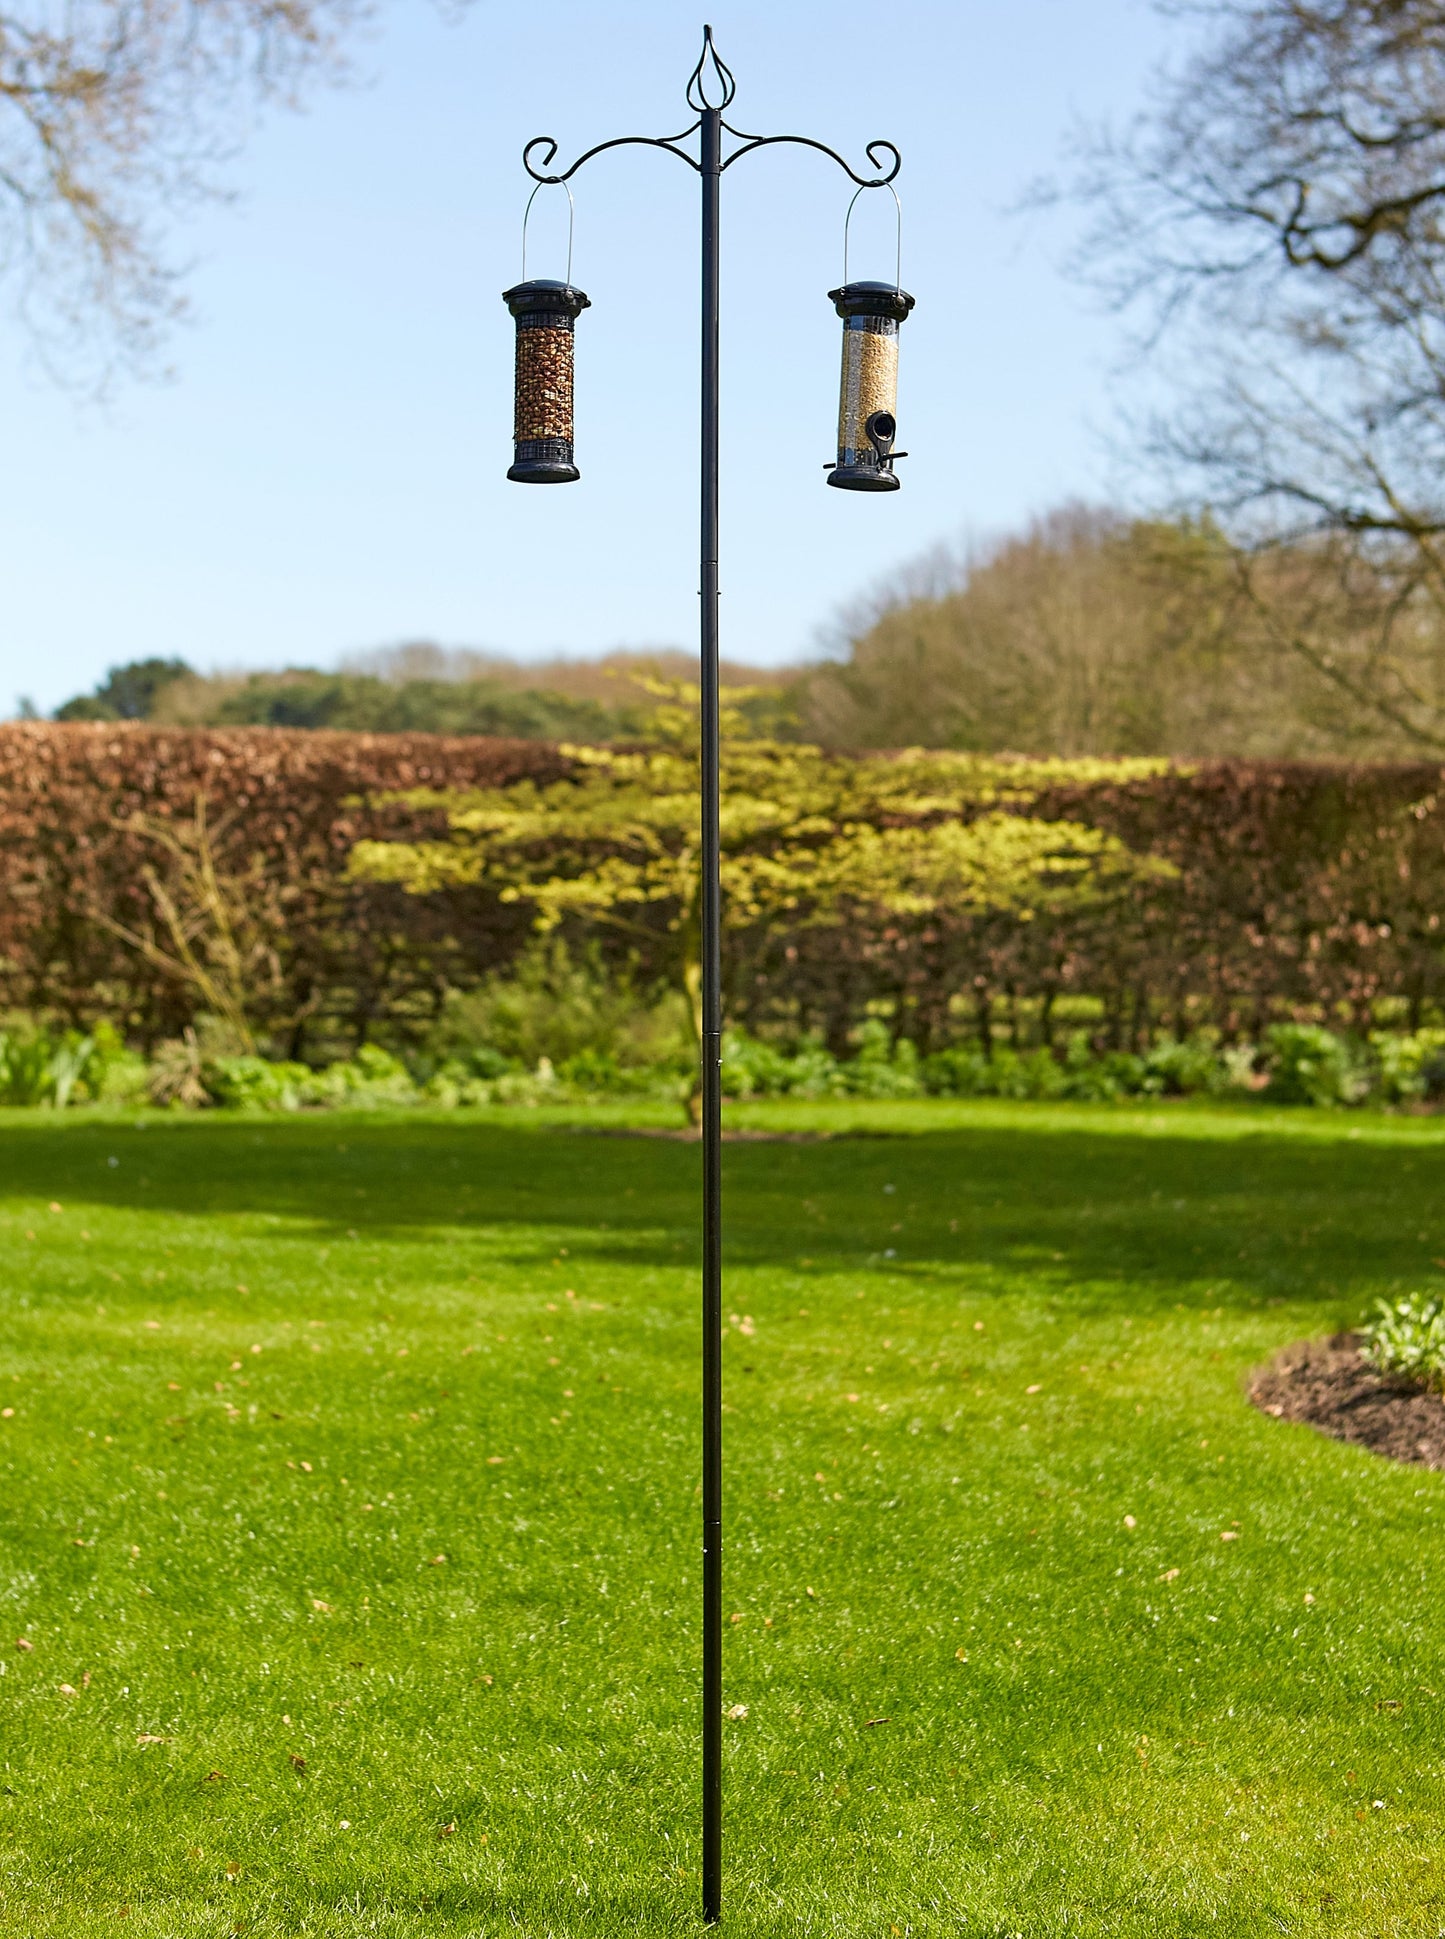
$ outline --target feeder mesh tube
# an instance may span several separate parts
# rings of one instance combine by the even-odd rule
[[[574,337],[570,322],[544,316],[536,320],[526,316],[517,318],[516,342],[514,443],[520,444],[554,439],[571,445],[573,436]]]
[[[865,431],[866,421],[876,412],[885,411],[896,416],[898,355],[898,324],[894,319],[877,316],[857,316],[844,319],[843,352],[838,437],[838,461],[843,466],[876,465],[877,455]]]

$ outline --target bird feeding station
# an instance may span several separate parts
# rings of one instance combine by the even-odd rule
[[[549,136],[536,137],[523,148],[523,165],[534,184],[524,217],[522,280],[503,296],[516,323],[516,408],[511,479],[520,483],[572,483],[580,477],[574,454],[573,385],[575,322],[590,301],[571,281],[572,229],[571,178],[598,154],[629,145],[666,151],[698,174],[701,191],[700,693],[701,776],[702,1406],[702,1913],[709,1924],[721,1917],[722,1847],[723,1606],[722,1491],[721,904],[718,512],[719,508],[720,194],[722,177],[734,164],[764,148],[787,144],[810,148],[836,163],[856,186],[844,223],[844,278],[831,298],[845,325],[838,456],[827,482],[844,490],[896,491],[896,406],[898,329],[915,304],[899,283],[848,282],[847,227],[860,192],[888,188],[901,224],[894,182],[902,162],[895,144],[875,139],[864,150],[874,174],[859,174],[833,149],[808,136],[746,134],[724,119],[736,91],[733,75],[717,54],[709,26],[685,95],[695,120],[675,137],[621,136],[594,145],[564,170],[552,171],[559,145]],[[526,280],[526,230],[533,200],[542,186],[562,186],[570,199],[567,274],[563,281]]]

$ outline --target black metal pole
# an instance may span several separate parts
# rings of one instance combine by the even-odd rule
[[[702,920],[701,924],[703,1216],[702,1322],[703,1326],[703,1773],[703,1918],[711,1925],[721,1918],[722,1598],[722,1549],[721,1026],[720,742],[719,721],[719,226],[722,134],[722,110],[706,108],[701,115],[701,504],[700,615]]]

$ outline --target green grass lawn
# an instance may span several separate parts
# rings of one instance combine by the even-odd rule
[[[21,1935],[564,1935],[686,1932],[696,1924],[699,1600],[696,1146],[577,1133],[544,1113],[116,1121],[80,1113],[0,1117],[0,1777],[0,1930]],[[1243,1109],[777,1104],[737,1112],[740,1123],[874,1134],[728,1147],[728,1650],[727,1888],[728,1929],[744,1935],[1430,1935],[1445,1933],[1445,1476],[1399,1467],[1252,1411],[1241,1380],[1280,1343],[1356,1320],[1374,1296],[1445,1283],[1445,1133],[1433,1123]]]

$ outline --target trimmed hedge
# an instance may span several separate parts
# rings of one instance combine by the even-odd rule
[[[1136,891],[1126,907],[1023,923],[1004,914],[865,923],[843,937],[824,931],[735,939],[731,960],[735,999],[730,1014],[757,1027],[773,1015],[821,1032],[836,1053],[867,1003],[884,1002],[925,1053],[959,1035],[958,998],[967,997],[982,1049],[1027,1005],[1026,1035],[1059,1045],[1068,1033],[1054,1019],[1070,998],[1095,998],[1097,1047],[1140,1050],[1162,1033],[1182,1039],[1207,1026],[1229,1041],[1260,1038],[1270,1023],[1293,1017],[1328,1021],[1365,1036],[1375,1022],[1380,998],[1397,998],[1403,1028],[1439,1019],[1445,999],[1445,770],[1434,764],[1182,763],[1145,780],[1042,781],[1026,813],[1085,822],[1172,863],[1175,874]]]
[[[370,792],[428,786],[497,786],[529,773],[542,781],[566,772],[566,762],[547,744],[486,739],[245,729],[158,729],[143,725],[19,723],[0,726],[0,1003],[56,1014],[78,1029],[106,1016],[143,1045],[178,1036],[196,1020],[197,994],[107,929],[100,915],[141,930],[153,914],[143,871],[164,859],[135,818],[184,824],[204,799],[218,871],[234,880],[273,951],[275,997],[259,1024],[295,1055],[329,1033],[359,1041],[381,1021],[429,1013],[449,985],[466,982],[515,950],[527,932],[527,913],[470,898],[432,898],[424,907],[389,889],[350,883],[343,869],[356,839],[431,824],[426,817],[367,807]]]
[[[730,1019],[755,1031],[813,1035],[839,1055],[871,1005],[926,1056],[971,1033],[987,1054],[1005,1020],[1015,1035],[1063,1048],[1076,1024],[1066,999],[1091,998],[1095,1048],[1140,1052],[1163,1034],[1184,1042],[1202,1027],[1258,1042],[1272,1023],[1321,1020],[1368,1036],[1383,996],[1399,999],[1402,1027],[1439,1022],[1445,1000],[1445,771],[1436,765],[1180,764],[1145,780],[1018,764],[1029,816],[1086,822],[1173,863],[1174,877],[1140,889],[1125,907],[1030,922],[1003,913],[901,920],[860,911],[846,929],[731,930],[726,951]],[[157,825],[181,826],[204,798],[217,860],[265,945],[266,990],[257,996],[257,1029],[274,1053],[315,1062],[385,1030],[402,1037],[422,1029],[446,993],[508,963],[528,934],[529,911],[471,888],[418,897],[346,878],[344,862],[356,839],[443,833],[438,816],[373,798],[411,788],[465,789],[564,776],[569,762],[548,744],[437,736],[23,723],[0,727],[0,1004],[48,1012],[77,1030],[106,1017],[142,1046],[181,1036],[203,1006],[194,988],[115,934],[107,920],[138,932],[155,913],[144,870],[158,866]]]

